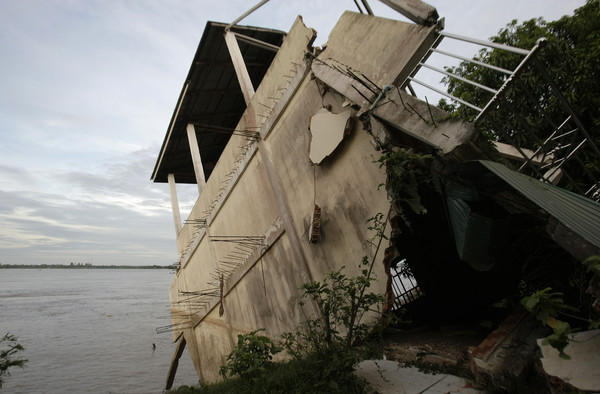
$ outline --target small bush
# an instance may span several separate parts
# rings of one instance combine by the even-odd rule
[[[8,369],[12,367],[17,367],[24,368],[27,362],[28,361],[14,356],[25,349],[17,342],[17,338],[13,335],[6,333],[0,340],[0,388],[2,387],[3,379],[3,375],[10,375]]]
[[[235,375],[239,376],[243,379],[258,380],[264,377],[266,371],[266,367],[270,364],[274,355],[280,352],[282,348],[278,347],[266,336],[256,334],[264,329],[259,329],[244,335],[238,335],[238,342],[236,348],[227,356],[227,364],[221,367],[219,373],[225,378],[229,375]]]
[[[201,385],[197,387],[182,386],[171,393],[184,394],[222,394],[226,393],[247,394],[304,394],[337,393],[360,394],[365,393],[366,383],[363,379],[356,376],[349,372],[338,371],[334,376],[323,369],[323,362],[321,356],[314,355],[301,359],[293,359],[285,362],[271,363],[266,367],[264,376],[259,380],[249,380],[237,377],[228,379],[224,382],[208,385]]]
[[[328,273],[322,282],[307,282],[301,288],[303,292],[301,306],[306,318],[305,323],[294,333],[284,333],[283,338],[283,347],[298,362],[308,361],[319,374],[319,380],[314,382],[314,389],[326,392],[337,392],[339,387],[353,387],[360,391],[365,388],[355,382],[356,377],[352,374],[353,368],[360,360],[362,352],[379,323],[365,323],[365,316],[368,312],[379,308],[384,303],[384,296],[367,291],[374,279],[370,276],[369,261],[365,256],[361,264],[361,275],[354,277],[348,277],[343,273],[344,267],[339,270]],[[318,312],[317,316],[307,316],[304,307],[307,298],[317,307]]]
[[[361,345],[369,337],[377,323],[364,323],[364,317],[370,311],[379,310],[384,301],[383,295],[366,291],[375,279],[370,276],[369,263],[368,259],[364,257],[361,264],[361,275],[354,277],[348,277],[343,273],[344,267],[339,270],[326,274],[323,282],[312,282],[306,283],[300,288],[303,292],[302,298],[311,300],[318,309],[318,315],[314,317],[306,316],[305,325],[294,333],[287,333],[283,336],[284,346],[290,355],[296,358],[300,357],[304,354],[318,353],[323,350],[342,349],[351,349]],[[301,304],[304,313],[304,300]]]

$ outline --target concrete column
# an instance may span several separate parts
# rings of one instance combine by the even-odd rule
[[[206,183],[202,163],[199,148],[195,132],[195,128],[193,124],[187,124],[187,134],[193,163],[195,175],[199,192],[200,193]]]
[[[176,234],[178,236],[182,229],[182,224],[180,211],[176,189],[175,179],[174,174],[168,174],[168,182],[170,190],[170,197],[171,203]]]
[[[225,32],[225,39],[233,64],[245,101],[248,106],[255,92],[249,75],[235,35],[230,31]]]

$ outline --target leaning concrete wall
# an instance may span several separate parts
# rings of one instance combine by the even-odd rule
[[[235,344],[237,335],[261,328],[274,338],[287,331],[293,331],[302,321],[302,314],[298,306],[300,285],[308,280],[321,280],[326,272],[345,266],[349,275],[355,275],[362,257],[375,258],[375,249],[364,241],[374,235],[367,231],[367,220],[378,213],[387,214],[389,206],[384,189],[379,187],[386,177],[375,161],[379,157],[370,137],[359,121],[334,151],[319,165],[313,165],[309,159],[311,136],[309,125],[311,117],[324,107],[335,114],[350,108],[356,114],[358,106],[348,107],[348,98],[335,91],[311,74],[312,57],[304,54],[315,34],[297,19],[277,56],[236,129],[259,133],[260,138],[248,140],[238,136],[232,136],[188,219],[206,221],[206,225],[188,222],[177,239],[182,263],[171,288],[173,321],[180,324],[201,380],[212,381],[219,379],[218,370]],[[396,49],[396,55],[411,60],[418,45],[413,43],[398,53],[398,36],[409,34],[414,42],[422,42],[428,35],[410,25],[347,12],[339,23],[345,28],[330,36],[331,43],[321,55],[322,62],[337,60],[331,56],[339,56],[347,66],[352,66],[353,52],[360,61],[355,67],[366,71],[376,83],[385,83],[401,71],[388,52]],[[308,233],[315,202],[322,208],[320,238],[317,243],[308,243]],[[376,259],[374,272],[379,281],[371,290],[378,292],[386,291],[381,250]],[[352,34],[361,38],[359,43],[339,39],[354,22]],[[370,28],[385,25],[384,36],[370,35]],[[387,71],[373,72],[379,68]]]

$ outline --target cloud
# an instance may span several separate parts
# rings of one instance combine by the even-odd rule
[[[167,264],[176,258],[172,226],[164,216],[144,216],[126,207],[86,199],[58,199],[56,195],[38,194],[25,199],[21,194],[14,193],[0,193],[0,203],[4,206],[12,204],[10,212],[4,209],[0,215],[0,260],[4,263],[68,263],[68,259],[85,260],[94,259],[97,263],[114,264]]]
[[[3,91],[0,99],[0,263],[46,263],[93,262],[97,264],[166,264],[178,259],[167,185],[150,183],[149,178],[183,83],[207,20],[231,22],[257,3],[244,0],[229,0],[225,3],[203,0],[132,0],[124,2],[97,0],[74,1],[54,0],[0,1],[0,83]],[[430,1],[447,20],[447,31],[487,38],[515,16],[521,19],[542,15],[553,20],[552,12],[562,15],[583,4],[583,0],[488,1],[480,2],[458,0],[454,2]],[[352,1],[307,0],[302,2],[271,1],[240,23],[288,31],[298,14],[303,14],[305,24],[318,31],[317,45],[322,45],[338,17],[346,9],[357,10]],[[198,193],[195,185],[177,185],[183,218],[191,208]],[[376,15],[404,20],[402,16],[379,2],[370,2]]]
[[[22,190],[0,193],[0,263],[67,263],[71,260],[93,260],[97,263],[124,264],[167,264],[177,259],[168,194],[160,190],[148,180],[152,161],[151,148],[122,157],[118,161],[105,165],[101,175],[82,171],[55,174],[45,173],[45,180],[59,185],[58,189],[65,192],[58,194]],[[20,170],[21,174],[31,179],[36,175]]]

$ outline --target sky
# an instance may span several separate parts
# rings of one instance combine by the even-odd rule
[[[150,177],[182,86],[207,21],[231,22],[259,2],[253,0],[0,0],[0,264],[53,264],[90,263],[97,265],[168,265],[178,260],[168,184],[151,183]],[[583,5],[585,0],[431,0],[441,17],[445,17],[445,31],[483,39],[493,35],[514,18],[521,21],[540,16],[552,21]],[[272,0],[240,23],[288,31],[297,15],[302,15],[306,25],[318,31],[317,45],[323,45],[335,22],[344,10],[357,11],[353,0]],[[197,187],[178,185],[182,217],[186,217],[197,196]],[[375,15],[406,21],[402,16],[378,1],[368,0]]]

